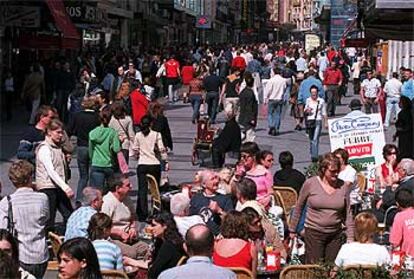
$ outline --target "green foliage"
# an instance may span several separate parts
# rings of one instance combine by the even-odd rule
[[[319,168],[318,162],[313,162],[307,167],[305,167],[305,175],[308,179],[309,178],[318,174],[318,166]]]

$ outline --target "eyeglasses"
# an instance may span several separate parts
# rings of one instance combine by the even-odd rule
[[[241,157],[239,158],[244,160],[248,158],[249,157],[253,157],[249,154],[242,154],[239,156]]]

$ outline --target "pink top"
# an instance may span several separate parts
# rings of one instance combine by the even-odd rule
[[[400,246],[402,251],[406,252],[410,256],[414,257],[414,208],[408,208],[396,214],[391,231],[390,236],[390,243],[394,246]]]
[[[271,190],[273,185],[273,179],[272,175],[269,170],[268,170],[264,167],[261,165],[257,165],[255,169],[253,171],[251,170],[247,172],[245,177],[250,179],[254,181],[256,185],[257,189],[257,199],[259,202],[268,197],[269,195],[269,190]],[[266,206],[268,205],[266,204],[261,203]]]

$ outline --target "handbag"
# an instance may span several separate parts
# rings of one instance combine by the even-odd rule
[[[16,240],[17,238],[17,230],[15,229],[15,225],[14,220],[12,207],[11,198],[8,194],[7,198],[8,204],[7,225],[7,230]]]
[[[319,102],[318,100],[315,114],[315,118],[313,119],[307,119],[305,122],[305,126],[307,130],[311,130],[316,128],[316,120],[319,108]]]

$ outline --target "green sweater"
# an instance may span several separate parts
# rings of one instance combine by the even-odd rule
[[[91,165],[98,167],[113,167],[113,157],[116,157],[116,153],[118,153],[121,149],[121,145],[118,136],[117,132],[113,129],[108,127],[100,126],[92,130],[89,134],[89,155],[91,159]]]

